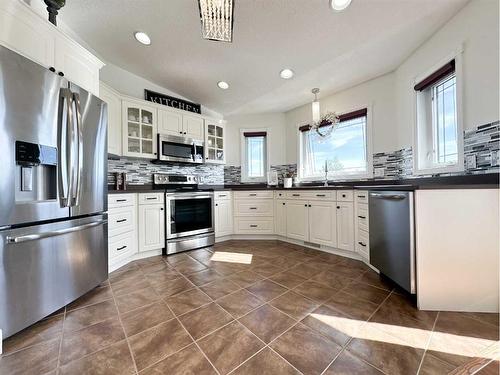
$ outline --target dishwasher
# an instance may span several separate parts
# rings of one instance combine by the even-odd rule
[[[415,273],[416,275],[415,262],[414,219],[414,200],[412,191],[394,191],[369,191],[369,222],[370,264],[382,274],[392,280],[401,287],[412,294],[416,293]]]

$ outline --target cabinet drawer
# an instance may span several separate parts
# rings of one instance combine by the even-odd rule
[[[362,230],[368,232],[369,230],[369,225],[368,206],[365,204],[358,204],[357,207],[357,214],[356,219],[357,227]]]
[[[122,234],[108,239],[108,256],[111,261],[115,259],[123,256],[127,256],[136,251],[135,235],[133,232]]]
[[[238,234],[272,234],[274,230],[274,220],[271,218],[254,219],[252,218],[235,218],[235,232]]]
[[[324,200],[335,201],[336,197],[335,195],[335,191],[317,190],[311,190],[313,191],[307,190],[309,191],[293,191],[285,193],[287,199],[292,199],[296,200],[300,199],[317,200]]]
[[[122,194],[108,194],[108,207],[110,208],[117,207],[134,206],[136,202],[136,194],[132,193],[124,193]]]
[[[140,193],[139,196],[139,203],[140,205],[147,204],[151,204],[164,203],[164,193]]]
[[[108,236],[110,237],[124,233],[134,230],[135,224],[134,216],[135,207],[121,207],[117,208],[109,209],[108,218],[108,224],[109,222],[108,231]]]
[[[357,203],[368,203],[368,191],[356,191],[355,194],[355,199]]]
[[[286,196],[286,192],[279,190],[275,191],[274,192],[274,198],[279,199],[284,199]]]
[[[355,243],[356,250],[359,254],[363,256],[364,258],[369,259],[369,233],[363,230],[358,230],[357,232],[356,245]]]
[[[273,191],[271,190],[264,190],[260,191],[258,190],[256,191],[235,191],[234,194],[235,199],[260,199],[258,198],[265,199],[272,199],[273,197]]]
[[[288,199],[298,200],[301,199],[308,199],[308,193],[310,192],[304,191],[289,191],[285,192],[285,198]]]
[[[257,199],[253,200],[235,200],[235,216],[274,216],[273,204],[274,200],[266,200],[268,199],[260,200]]]
[[[336,193],[336,200],[339,201],[344,201],[349,202],[353,201],[353,195],[354,195],[352,190],[338,190]]]
[[[231,199],[231,195],[232,195],[230,191],[219,191],[214,193],[214,196],[216,200],[227,200]]]

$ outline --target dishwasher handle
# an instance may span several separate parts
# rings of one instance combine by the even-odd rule
[[[388,194],[374,193],[370,193],[370,197],[376,198],[377,199],[396,200],[404,200],[407,196],[404,194]]]

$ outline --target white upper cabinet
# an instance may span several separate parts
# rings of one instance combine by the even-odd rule
[[[1,1],[0,6],[0,44],[19,53],[32,60],[48,68],[54,68],[56,72],[62,74],[69,80],[97,96],[99,95],[99,72],[104,64],[87,50],[78,44],[53,25],[34,12],[28,5],[21,1]]]
[[[205,121],[205,163],[225,164],[225,131],[224,122],[220,120],[215,120],[206,118]]]
[[[349,251],[354,251],[354,208],[352,202],[337,202],[337,214],[337,248]]]
[[[179,136],[183,136],[183,117],[181,113],[165,110],[158,110],[158,133],[163,134]]]
[[[200,117],[188,115],[183,115],[183,128],[185,136],[191,138],[198,140],[203,140],[204,136],[204,119]]]
[[[99,96],[99,73],[100,67],[97,69],[98,60],[86,50],[73,41],[62,35],[56,35],[55,62],[54,66],[57,72],[63,73],[66,78],[77,85],[98,96]]]
[[[101,82],[99,91],[101,99],[107,103],[108,115],[108,153],[120,156],[122,155],[122,123],[121,118],[122,114],[121,101],[119,94],[108,86]]]
[[[315,243],[333,247],[337,247],[337,225],[336,223],[337,219],[336,206],[334,202],[323,202],[309,201],[309,241]]]
[[[122,101],[122,121],[123,155],[126,156],[155,159],[156,157],[157,111],[154,107],[145,105],[139,101]]]
[[[204,140],[204,119],[198,116],[186,114],[176,110],[158,109],[158,133],[163,134],[186,137],[198,140]]]
[[[0,43],[4,46],[19,53],[32,60],[48,68],[54,66],[55,48],[55,39],[53,33],[52,26],[45,22],[36,14],[32,11],[28,5],[24,4],[20,1],[2,1],[0,4]]]

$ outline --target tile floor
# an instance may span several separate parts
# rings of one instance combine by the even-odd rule
[[[4,353],[0,360],[0,374],[230,374],[418,374],[471,373],[470,367],[481,367],[496,355],[494,344],[498,343],[499,320],[498,315],[418,311],[409,298],[360,262],[278,241],[228,241],[214,247],[166,257],[157,257],[136,261],[111,274],[108,281],[49,317],[4,341]],[[492,362],[480,372],[485,375],[498,374],[498,362]]]

